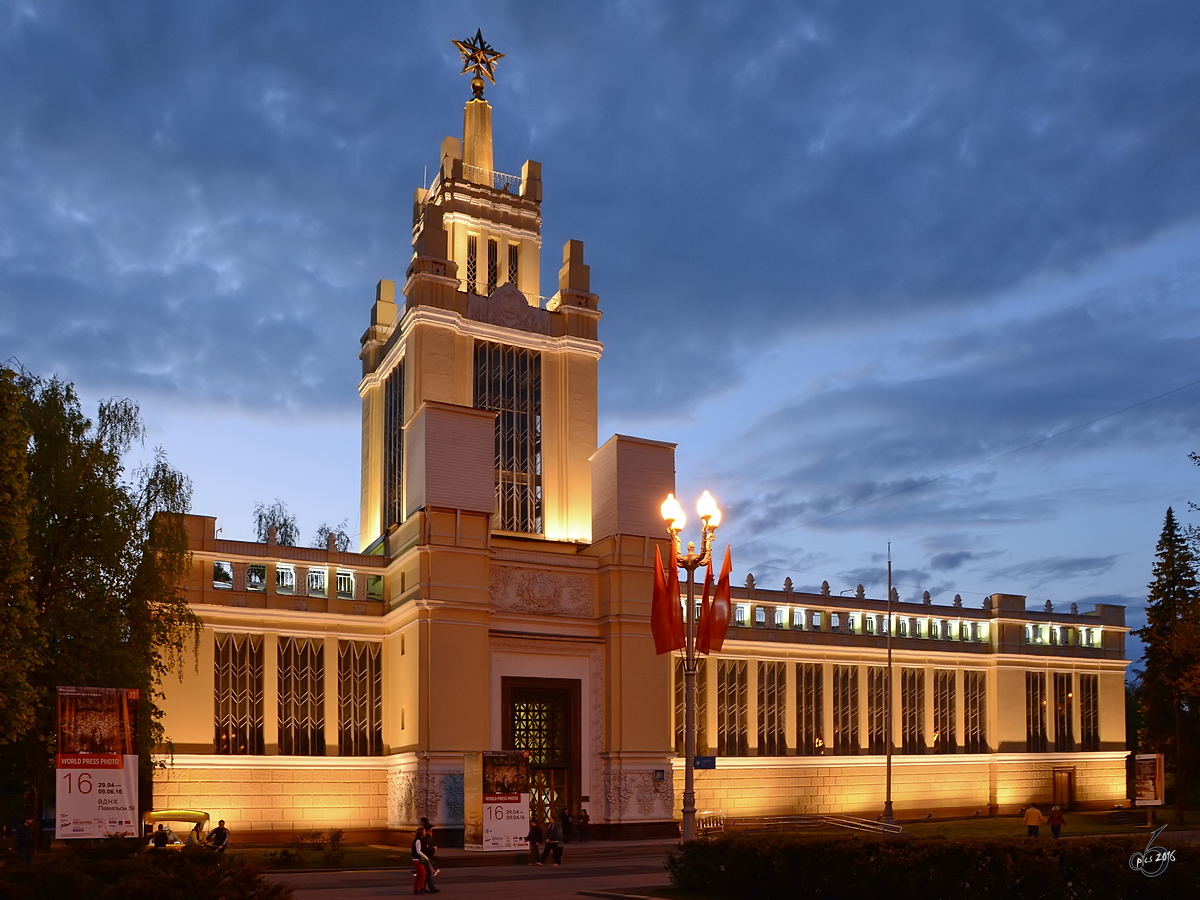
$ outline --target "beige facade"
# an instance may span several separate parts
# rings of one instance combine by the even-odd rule
[[[243,838],[286,839],[298,829],[342,827],[353,837],[383,839],[429,815],[449,841],[464,825],[464,758],[481,750],[529,750],[536,811],[588,808],[597,837],[672,833],[680,802],[679,716],[672,658],[655,655],[649,629],[653,558],[667,540],[657,508],[675,482],[674,445],[617,434],[599,446],[597,430],[598,299],[578,240],[566,243],[556,294],[540,298],[541,165],[527,160],[518,178],[493,170],[490,106],[480,95],[466,104],[463,139],[446,138],[434,185],[414,194],[413,252],[398,298],[394,281],[380,281],[361,344],[362,468],[359,553],[219,540],[215,519],[190,516],[194,568],[183,588],[204,625],[198,652],[165,687],[166,765],[156,780],[155,803],[207,809]],[[900,604],[893,614],[896,683],[892,692],[897,811],[1006,809],[1067,790],[1075,803],[1109,803],[1124,797],[1123,610],[1104,606],[1089,614],[1025,612],[1023,598],[995,594],[986,610]],[[699,805],[740,816],[811,811],[874,813],[882,804],[878,670],[886,659],[882,601],[759,590],[751,583],[735,592],[739,617],[720,656],[705,661],[700,742],[719,762],[697,780]],[[1068,710],[1050,707],[1068,685]]]

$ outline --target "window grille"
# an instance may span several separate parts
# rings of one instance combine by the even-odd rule
[[[786,609],[779,607],[775,609],[774,623],[776,628],[783,629],[787,627],[786,616]]]
[[[261,635],[216,634],[214,650],[214,669],[215,749],[217,754],[248,755],[263,755],[263,660]]]
[[[1055,752],[1069,752],[1073,750],[1074,738],[1072,722],[1074,700],[1071,682],[1073,676],[1069,673],[1054,673],[1053,679],[1055,698]]]
[[[955,682],[955,672],[951,670],[934,670],[934,753],[954,753],[956,746],[955,726],[956,722],[955,709],[956,705]]]
[[[718,754],[724,756],[748,756],[748,725],[747,662],[743,661],[719,659],[718,663],[717,680]]]
[[[381,646],[379,642],[339,641],[339,756],[382,756],[382,687]]]
[[[278,593],[289,594],[293,593],[295,589],[295,573],[293,567],[289,565],[276,565],[276,589]]]
[[[811,615],[811,631],[821,631],[821,623],[822,615],[820,611],[814,611]]]
[[[489,238],[487,242],[487,293],[489,297],[494,292],[498,283],[499,270],[498,249],[498,240]]]
[[[252,564],[247,567],[247,589],[251,591],[265,591],[266,587],[266,566],[262,564]]]
[[[822,665],[815,663],[798,663],[796,675],[797,755],[820,755],[823,751],[823,680]]]
[[[386,377],[384,388],[384,471],[385,486],[384,531],[392,525],[401,523],[404,519],[403,475],[404,455],[404,417],[405,363],[403,359]]]
[[[833,737],[834,753],[840,755],[857,755],[859,751],[858,716],[859,709],[858,686],[858,666],[834,666],[833,674],[834,680],[834,733]]]
[[[801,609],[793,610],[793,627],[799,630],[804,630],[806,612]]]
[[[514,285],[519,287],[519,269],[520,245],[515,243],[508,244],[508,281]]]
[[[765,628],[766,624],[766,610],[762,607],[755,607],[755,624],[757,628]]]
[[[839,633],[841,629],[841,616],[837,613],[830,613],[830,631],[834,633]]]
[[[466,281],[468,294],[478,294],[477,287],[478,261],[477,256],[477,243],[478,239],[476,235],[468,234],[467,239],[467,248]]]
[[[1046,723],[1046,680],[1045,673],[1037,672],[1026,672],[1026,680],[1027,752],[1046,752],[1048,743]]]
[[[758,755],[763,756],[783,756],[787,754],[785,731],[786,724],[786,673],[785,664],[781,662],[758,662]]]
[[[866,635],[874,635],[876,630],[876,616],[866,616],[864,619],[864,630]]]
[[[571,702],[562,690],[514,689],[512,706],[513,750],[529,752],[528,763],[537,766],[570,766],[572,761],[571,732]]]
[[[902,752],[906,754],[923,754],[926,748],[924,731],[925,695],[924,670],[919,668],[905,668],[901,670],[902,742]]]
[[[280,755],[303,756],[325,756],[324,701],[324,642],[320,640],[279,637],[278,642],[278,683],[279,751]]]
[[[326,579],[327,573],[325,569],[321,568],[309,569],[307,576],[307,591],[310,596],[315,596],[322,597],[326,596]]]
[[[1098,676],[1093,674],[1080,674],[1081,746],[1081,750],[1091,752],[1100,750],[1099,731]]]
[[[539,534],[543,531],[541,468],[541,360],[538,352],[490,342],[476,341],[475,408],[497,411],[495,445],[496,489],[496,520],[493,527],[502,530]]]
[[[883,667],[868,667],[868,752],[873,755],[881,755],[887,753],[887,670]]]
[[[987,712],[986,707],[986,676],[984,672],[968,671],[964,673],[964,748],[966,753],[988,753],[986,733]]]
[[[696,685],[696,753],[700,755],[708,755],[707,733],[707,660],[702,658],[697,660]],[[677,755],[684,756],[685,710],[685,693],[684,660],[680,657],[675,660],[675,745]]]
[[[352,599],[354,596],[354,576],[353,572],[339,571],[336,574],[336,589],[338,597],[344,599]]]

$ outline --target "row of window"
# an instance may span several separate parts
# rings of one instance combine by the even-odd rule
[[[486,242],[486,287],[485,296],[490,296],[501,282],[500,263],[500,246],[497,238],[488,238]],[[479,285],[479,235],[468,234],[466,250],[467,255],[466,266],[466,288],[469,293],[480,294]],[[519,281],[520,246],[516,243],[509,243],[507,249],[507,281],[516,285]]]
[[[832,734],[825,733],[826,683],[823,664],[716,659],[715,748],[707,740],[709,707],[707,667],[714,662],[702,659],[697,662],[697,753],[702,755],[749,756],[748,665],[757,665],[757,756],[789,755],[785,734],[789,714],[795,718],[795,755],[833,755],[882,754],[886,752],[887,668],[880,666],[833,665],[830,672]],[[901,737],[897,752],[908,754],[955,753],[958,724],[956,670],[934,669],[930,680],[924,668],[899,667],[893,672],[899,687]],[[988,753],[986,675],[979,671],[963,671],[962,750],[968,753]],[[1027,673],[1028,751],[1046,752],[1046,673]],[[1099,750],[1098,676],[1079,675],[1081,726],[1079,750]],[[1076,750],[1072,731],[1073,701],[1071,673],[1055,673],[1055,751]],[[675,740],[677,752],[684,753],[684,696],[683,659],[676,661],[675,694]],[[860,735],[860,668],[865,668],[866,734]],[[926,689],[933,691],[933,735],[927,735]],[[786,687],[786,666],[795,665],[795,694],[789,699]]]
[[[289,564],[276,564],[274,576],[276,592],[282,594],[298,594],[317,597],[326,597],[330,571],[325,568],[308,568],[304,583],[298,586],[295,567]],[[333,580],[336,598],[353,599],[355,592],[355,572],[334,569]],[[266,591],[269,569],[266,564],[249,564],[246,571],[246,590],[254,592]],[[233,564],[227,561],[213,561],[213,584],[216,589],[233,589]],[[366,585],[368,599],[382,600],[383,588],[383,577],[379,575],[368,575]]]
[[[774,628],[801,631],[886,636],[890,627],[894,627],[893,636],[942,640],[985,642],[989,641],[989,623],[985,622],[871,614],[859,612],[843,612],[782,606],[768,607],[739,603],[734,608],[734,624],[740,627],[749,627],[752,608],[755,628],[767,628],[769,622]]]
[[[1048,723],[1052,720],[1054,725],[1053,749],[1058,752],[1074,750],[1074,709],[1075,699],[1071,673],[1052,673],[1053,698],[1048,695],[1047,672],[1026,672],[1026,703],[1027,749],[1031,752],[1046,752],[1050,747]],[[1099,724],[1098,675],[1079,675],[1080,732],[1079,749],[1086,751],[1099,751]]]
[[[1065,626],[1027,623],[1024,628],[1025,643],[1030,645],[1073,646],[1097,648],[1102,646],[1102,630],[1098,627],[1085,627],[1077,628]]]
[[[258,755],[264,754],[264,653],[261,635],[217,634],[215,638],[215,747],[217,754]],[[320,756],[326,755],[325,686],[325,659],[323,639],[279,637],[277,655],[279,753],[283,755]],[[379,642],[338,641],[338,755],[382,755],[382,676]]]

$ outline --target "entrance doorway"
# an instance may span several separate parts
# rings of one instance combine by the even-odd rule
[[[1073,783],[1074,767],[1053,769],[1053,804],[1059,806],[1065,811],[1070,808],[1073,798]]]
[[[581,689],[579,680],[556,679],[502,678],[503,729],[503,750],[527,751],[530,788],[530,815],[544,823],[565,809],[574,817],[578,814],[580,791],[580,703]]]

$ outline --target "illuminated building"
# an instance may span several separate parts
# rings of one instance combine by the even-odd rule
[[[658,505],[675,488],[674,445],[618,435],[597,446],[598,299],[578,241],[567,242],[554,296],[540,297],[541,167],[528,160],[517,177],[493,169],[490,108],[477,75],[460,138],[443,140],[438,175],[414,197],[413,252],[398,303],[394,282],[381,280],[361,344],[362,454],[361,553],[220,540],[212,517],[188,517],[195,563],[184,590],[204,624],[197,656],[163,687],[169,763],[155,778],[155,804],[209,810],[244,840],[340,826],[350,839],[383,840],[429,815],[449,844],[463,824],[463,755],[482,750],[529,749],[535,812],[587,806],[595,836],[632,837],[673,832],[679,801],[681,726],[676,725],[673,659],[655,655],[648,625],[655,546],[667,544]],[[1087,615],[1024,612],[1023,599],[995,594],[989,609],[898,604],[893,721],[897,814],[1014,807],[1064,791],[1076,803],[1109,804],[1124,798],[1124,610],[1107,606]],[[697,779],[700,807],[740,815],[819,811],[875,814],[883,805],[881,601],[762,590],[750,584],[734,591],[739,616],[720,655],[701,663],[699,745],[719,761]]]

